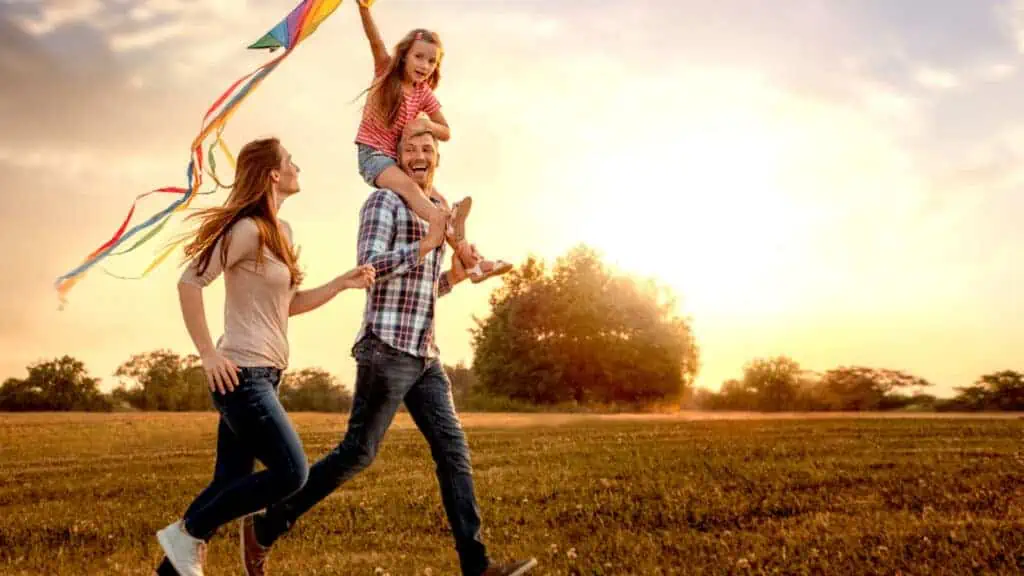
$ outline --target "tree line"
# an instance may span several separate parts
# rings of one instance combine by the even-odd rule
[[[690,402],[692,407],[705,410],[755,411],[764,412],[791,411],[874,411],[907,410],[947,412],[1006,411],[1024,411],[1024,374],[1009,369],[982,375],[973,385],[955,388],[957,394],[951,398],[939,398],[927,392],[934,385],[924,379],[901,370],[856,366],[840,366],[821,373],[802,369],[796,361],[784,356],[753,360],[744,367],[742,378],[726,380],[717,392],[704,389],[695,390]]]
[[[945,411],[1024,410],[1024,374],[1009,370],[982,375],[972,386],[958,388],[956,397],[940,399],[926,392],[933,384],[900,370],[855,366],[838,367],[820,374],[805,370],[788,357],[756,359],[744,366],[742,378],[725,381],[718,392],[694,387],[701,355],[688,318],[676,316],[673,292],[655,282],[620,274],[605,265],[596,251],[580,245],[550,265],[533,257],[507,275],[489,299],[489,316],[475,321],[472,331],[473,365],[445,366],[459,410],[494,411],[631,411],[678,409],[765,411],[839,411],[928,410]],[[67,355],[29,365],[26,378],[8,378],[0,388],[0,411],[200,411],[213,409],[201,363],[196,355],[181,356],[167,349],[133,355],[114,372],[118,386],[105,394],[80,360]],[[288,411],[349,412],[352,394],[335,376],[320,368],[286,371],[280,386],[280,398]]]

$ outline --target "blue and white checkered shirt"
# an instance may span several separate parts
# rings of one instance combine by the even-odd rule
[[[356,343],[370,331],[387,344],[399,350],[420,357],[429,358],[438,357],[439,351],[434,340],[434,312],[436,300],[452,291],[448,276],[442,268],[445,251],[444,243],[426,255],[422,261],[417,262],[421,239],[425,237],[428,223],[417,216],[394,191],[386,189],[373,190],[361,209],[357,248],[358,265],[370,264],[375,268],[376,280],[368,291],[363,320]]]

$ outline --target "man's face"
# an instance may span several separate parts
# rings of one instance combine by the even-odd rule
[[[423,134],[405,139],[402,143],[400,151],[400,168],[415,181],[422,189],[431,185],[438,156],[437,150],[432,134]]]

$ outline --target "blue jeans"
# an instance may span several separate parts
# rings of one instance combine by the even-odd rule
[[[397,166],[396,160],[377,150],[370,146],[363,144],[357,144],[357,157],[359,174],[370,187],[374,188],[378,187],[376,181],[378,176],[386,169],[390,166]]]
[[[242,367],[239,371],[239,386],[226,394],[212,393],[214,405],[220,413],[216,461],[213,480],[190,505],[184,516],[184,525],[187,532],[198,539],[209,540],[220,526],[264,508],[293,494],[305,484],[309,469],[302,445],[277,396],[282,371],[276,368]],[[264,464],[264,470],[253,474],[256,458]]]
[[[475,496],[468,445],[453,403],[450,384],[439,360],[415,357],[387,345],[371,334],[359,342],[354,349],[357,366],[356,387],[346,435],[338,446],[311,467],[308,482],[301,490],[284,501],[269,507],[265,515],[256,517],[255,526],[258,541],[267,546],[292,527],[298,518],[348,480],[369,466],[376,456],[383,438],[403,400],[412,418],[430,446],[444,507],[454,537],[463,575],[479,576],[488,566],[490,561],[480,537],[481,525],[480,512]]]

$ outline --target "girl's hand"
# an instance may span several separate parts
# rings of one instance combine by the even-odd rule
[[[238,374],[238,368],[233,362],[221,355],[218,351],[215,350],[207,354],[201,356],[201,361],[211,392],[215,391],[223,395],[234,390],[239,385]]]
[[[336,278],[336,280],[339,290],[352,289],[365,289],[372,285],[375,280],[375,268],[371,265],[367,264],[355,268]]]
[[[433,123],[430,119],[424,112],[420,112],[415,119],[408,124],[406,128],[406,134],[409,135],[421,132],[433,132]]]

